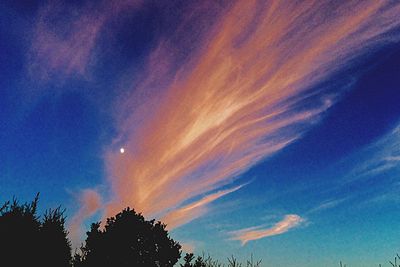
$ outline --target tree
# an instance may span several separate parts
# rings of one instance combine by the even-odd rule
[[[184,257],[184,264],[179,265],[182,267],[205,267],[209,266],[211,267],[213,266],[218,267],[223,266],[217,262],[219,261],[216,261],[212,260],[210,256],[209,256],[206,258],[203,253],[203,256],[197,256],[196,260],[195,257],[193,253],[186,253],[186,254]],[[195,259],[194,263],[191,262]]]
[[[35,199],[30,203],[21,204],[15,199],[11,202],[6,202],[0,209],[0,266],[13,266],[17,267],[34,266],[53,266],[66,267],[70,266],[71,260],[70,242],[67,238],[67,232],[64,226],[65,218],[60,208],[46,212],[42,221],[37,214],[38,194]]]
[[[49,252],[46,257],[46,261],[52,263],[51,267],[52,266],[63,267],[67,267],[71,266],[71,246],[70,242],[67,237],[68,233],[65,228],[65,221],[64,212],[57,208],[58,209],[50,210],[46,211],[40,230],[40,237],[42,241],[44,251]]]
[[[186,255],[184,257],[184,264],[179,265],[182,267],[192,267],[193,265],[191,263],[194,258],[194,254],[192,253],[186,253]]]
[[[170,238],[167,230],[165,229],[166,225],[154,220],[147,221],[140,213],[136,213],[133,209],[127,208],[113,217],[107,219],[104,229],[101,229],[100,223],[96,223],[92,224],[91,229],[87,234],[85,244],[81,247],[80,252],[74,256],[74,267],[100,267],[104,266],[127,267],[135,266],[158,267],[171,267],[179,260],[181,252],[181,247],[179,243]]]

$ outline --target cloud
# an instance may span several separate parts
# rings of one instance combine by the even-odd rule
[[[189,222],[199,217],[207,212],[207,204],[208,204],[228,194],[236,191],[240,189],[243,185],[229,189],[220,191],[206,196],[197,201],[196,201],[167,213],[167,215],[161,218],[161,221],[167,224],[168,228],[171,229],[178,227],[178,226]]]
[[[81,192],[78,200],[80,208],[71,219],[68,226],[70,239],[72,242],[74,247],[78,247],[81,241],[82,231],[83,233],[82,225],[85,220],[93,215],[100,209],[102,204],[101,197],[97,191],[90,189],[86,189]]]
[[[368,155],[367,159],[363,159],[361,164],[357,164],[351,172],[346,176],[347,182],[353,182],[363,178],[373,177],[385,172],[391,171],[400,166],[400,126],[396,126],[394,129],[374,143],[361,151],[362,155]]]
[[[345,198],[334,199],[328,200],[315,207],[308,211],[308,213],[313,213],[322,211],[333,208],[341,204],[349,199],[349,197],[345,197]]]
[[[289,214],[284,217],[284,219],[277,223],[273,227],[267,228],[263,228],[262,226],[258,226],[231,232],[232,240],[237,240],[241,241],[242,245],[245,245],[247,242],[271,236],[282,234],[292,229],[301,225],[305,220],[299,216],[294,214]]]
[[[358,190],[357,193],[362,200],[360,204],[361,207],[393,203],[398,202],[399,189],[399,185],[397,177],[400,169],[400,125],[399,121],[394,128],[374,142],[350,156],[343,161],[344,165],[353,164],[352,168],[348,172],[333,189],[335,191],[344,190],[348,190],[350,184],[360,187],[361,184],[369,185],[368,179],[375,180],[374,187],[367,186]]]
[[[137,7],[141,1],[131,0],[123,1],[99,1],[96,6],[87,4],[82,7],[71,5],[67,6],[60,1],[55,1],[48,4],[40,10],[34,27],[32,41],[28,56],[28,66],[30,74],[35,78],[41,80],[46,80],[54,78],[62,80],[72,76],[83,77],[87,77],[89,65],[94,63],[93,61],[95,57],[94,53],[99,37],[104,26],[112,17],[118,16],[121,12]]]
[[[180,40],[191,40],[192,32],[179,30],[168,40],[163,40],[150,56],[147,70],[143,74],[143,79],[115,103],[116,137],[106,151],[107,182],[111,188],[112,195],[104,207],[106,216],[114,214],[126,206],[131,206],[148,216],[172,212],[163,216],[173,225],[178,225],[204,214],[202,202],[209,204],[220,196],[211,193],[230,183],[238,176],[263,159],[276,153],[298,139],[320,119],[322,114],[333,105],[341,93],[340,88],[331,89],[315,87],[343,68],[350,65],[357,56],[398,38],[390,31],[400,24],[398,17],[400,6],[389,1],[374,1],[344,2],[338,5],[335,1],[238,1],[217,17],[216,23],[200,41],[193,43],[190,56],[181,58],[182,51],[170,49]],[[87,61],[84,55],[84,59],[66,69],[83,70]],[[183,202],[207,194],[200,204],[192,203],[185,207]],[[203,28],[195,21],[197,17],[191,13],[190,20],[182,20],[196,28]],[[121,146],[125,148],[125,154],[118,153]]]
[[[194,253],[195,247],[195,246],[194,242],[183,242],[185,243],[181,243],[182,248],[182,252],[183,251],[186,253]]]

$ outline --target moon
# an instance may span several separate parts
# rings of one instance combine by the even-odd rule
[[[126,151],[125,150],[122,146],[120,149],[120,153],[122,154]]]

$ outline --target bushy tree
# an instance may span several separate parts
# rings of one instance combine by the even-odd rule
[[[85,244],[81,247],[80,252],[74,256],[74,267],[107,267],[111,266],[120,267],[142,266],[151,267],[168,267],[172,266],[179,260],[181,247],[179,243],[170,238],[167,230],[165,229],[166,225],[154,220],[147,221],[140,213],[136,213],[133,209],[127,208],[113,217],[107,219],[104,229],[101,229],[100,223],[92,224],[91,229],[87,234]]]
[[[21,204],[15,199],[11,202],[6,202],[0,209],[0,266],[26,267],[27,266],[53,266],[66,267],[70,266],[71,258],[70,243],[67,238],[67,232],[64,227],[65,219],[63,213],[59,208],[54,210],[49,210],[41,221],[37,213],[38,194],[35,199],[30,203]]]
[[[71,247],[70,242],[67,237],[68,233],[65,228],[65,221],[64,212],[58,208],[54,210],[48,210],[44,215],[40,230],[40,237],[42,241],[44,251],[50,252],[47,255],[47,261],[52,263],[51,267],[52,266],[63,267],[67,267],[71,266]]]

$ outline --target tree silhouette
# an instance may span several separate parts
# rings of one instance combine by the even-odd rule
[[[192,267],[192,264],[191,263],[194,258],[194,254],[192,253],[186,253],[186,255],[184,257],[184,263],[179,265],[182,267]]]
[[[42,221],[37,215],[37,210],[38,196],[30,203],[21,204],[15,199],[11,202],[6,202],[0,209],[0,266],[12,266],[16,267],[35,266],[56,266],[65,267],[70,266],[71,259],[70,244],[67,238],[67,232],[64,226],[65,218],[60,208],[46,212]]]
[[[219,265],[217,261],[213,261],[209,255],[208,258],[205,258],[203,253],[203,256],[197,256],[196,260],[195,257],[193,253],[186,253],[186,254],[184,257],[184,264],[179,265],[182,267],[198,267],[217,266],[222,266],[220,263]],[[191,262],[195,259],[194,263]]]
[[[100,223],[96,223],[92,224],[91,229],[87,234],[87,238],[79,253],[75,254],[73,262],[75,267],[95,267],[110,266],[123,267],[127,266],[166,267],[172,266],[177,262],[180,257],[180,244],[169,237],[167,230],[165,229],[166,225],[154,220],[147,221],[140,213],[136,213],[133,209],[127,208],[113,217],[107,219],[104,229],[100,229]]]
[[[71,247],[70,242],[67,237],[68,233],[65,229],[65,217],[62,215],[65,213],[58,208],[54,210],[49,210],[44,214],[44,218],[40,230],[40,237],[42,241],[44,251],[48,252],[46,259],[47,262],[51,262],[53,264],[51,266],[63,267],[67,267],[71,266]]]

